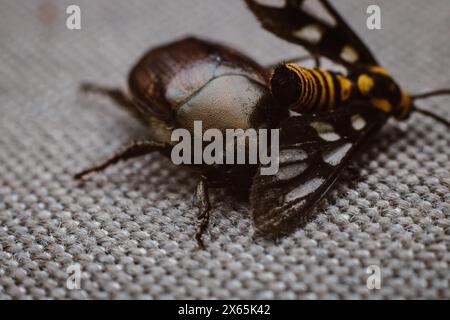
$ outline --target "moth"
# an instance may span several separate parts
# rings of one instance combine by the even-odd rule
[[[366,142],[380,130],[390,117],[406,121],[412,112],[420,112],[450,127],[450,122],[415,105],[416,100],[438,95],[450,94],[450,90],[446,89],[415,95],[406,93],[379,63],[369,49],[327,0],[316,0],[329,19],[324,19],[307,8],[303,0],[286,0],[283,6],[264,5],[255,0],[244,0],[264,28],[278,37],[307,49],[316,62],[316,68],[306,68],[292,62],[282,62],[274,68],[263,67],[249,57],[225,45],[195,38],[186,38],[149,50],[130,71],[128,80],[129,92],[93,84],[82,84],[82,91],[103,94],[110,97],[148,127],[152,134],[152,139],[133,143],[123,151],[100,165],[79,173],[75,176],[78,180],[90,173],[99,171],[115,163],[154,152],[169,156],[174,143],[169,139],[174,128],[192,129],[193,121],[202,121],[203,127],[224,130],[228,128],[280,128],[279,172],[274,175],[262,175],[259,165],[192,165],[200,178],[194,197],[198,206],[200,223],[196,239],[203,248],[202,235],[208,227],[211,210],[209,188],[227,187],[249,199],[254,225],[259,234],[277,236],[291,232],[311,219],[316,205],[336,183],[340,175]],[[346,74],[322,69],[319,64],[322,58],[326,58],[346,68]]]

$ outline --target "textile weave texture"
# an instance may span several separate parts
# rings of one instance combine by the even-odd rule
[[[415,114],[405,123],[389,122],[369,150],[355,161],[353,170],[346,172],[337,186],[318,206],[315,218],[303,228],[275,242],[255,236],[247,204],[238,202],[226,191],[212,191],[213,210],[211,224],[205,236],[206,250],[199,250],[195,241],[197,208],[192,205],[192,196],[197,180],[190,171],[176,167],[168,160],[156,154],[119,164],[91,177],[83,185],[73,180],[73,174],[103,160],[131,141],[148,136],[146,129],[105,97],[80,94],[77,89],[82,80],[125,88],[128,70],[145,51],[152,47],[190,34],[223,42],[239,49],[267,65],[305,53],[302,49],[278,39],[262,29],[240,0],[227,1],[213,0],[130,1],[0,0],[0,299],[183,299],[223,298],[228,299],[374,299],[449,298],[450,228],[450,135],[448,129],[432,120]],[[450,86],[450,3],[446,0],[421,1],[417,0],[378,1],[382,14],[382,30],[369,31],[366,27],[366,10],[371,1],[336,1],[336,6],[405,89],[415,92]],[[450,99],[442,97],[420,102],[423,107],[450,119]],[[82,30],[66,29],[66,6],[76,3],[81,7]],[[69,290],[66,286],[69,265],[79,264],[82,272],[80,290]],[[381,290],[369,290],[366,285],[370,265],[379,265],[381,272]]]

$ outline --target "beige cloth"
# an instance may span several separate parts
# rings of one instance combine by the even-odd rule
[[[389,123],[373,148],[356,162],[362,174],[356,181],[346,174],[339,185],[318,207],[316,220],[277,243],[254,237],[247,205],[237,203],[225,192],[213,191],[214,214],[205,240],[208,245],[205,251],[198,250],[194,239],[197,209],[190,204],[195,182],[186,170],[180,170],[158,154],[115,166],[79,185],[72,178],[72,174],[104,159],[131,140],[146,135],[145,129],[103,97],[77,95],[77,86],[83,79],[114,86],[124,86],[129,68],[150,47],[189,34],[215,39],[239,48],[264,64],[303,54],[302,50],[277,39],[261,29],[241,1],[201,0],[158,1],[140,0],[126,1],[0,0],[0,9],[0,298],[288,298],[450,298],[449,280],[450,200],[450,137],[448,129],[425,117],[415,115],[405,124]],[[425,1],[415,0],[381,1],[383,31],[368,31],[365,26],[366,10],[371,1],[339,1],[338,7],[386,66],[406,89],[416,92],[450,85],[450,43],[447,38],[450,27],[450,3],[446,0]],[[66,6],[73,3],[80,4],[82,12],[82,30],[70,31],[65,28]],[[66,289],[67,266],[79,263],[82,271],[81,290]],[[381,267],[381,289],[372,291],[366,288],[367,269],[371,264]],[[450,99],[441,97],[421,104],[450,119]]]

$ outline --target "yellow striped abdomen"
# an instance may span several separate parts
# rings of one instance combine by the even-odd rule
[[[288,63],[277,67],[274,72],[271,82],[272,93],[276,99],[294,111],[301,112],[315,112],[332,111],[350,98],[353,88],[353,83],[347,78],[341,75],[320,68],[316,69],[303,68],[295,64]]]
[[[346,104],[349,100],[356,99],[365,101],[372,106],[400,120],[407,118],[411,110],[411,104],[409,96],[401,89],[390,75],[382,68],[378,66],[371,66],[354,71],[347,77],[340,74],[321,69],[303,68],[295,64],[281,64],[275,69],[271,81],[272,94],[281,105],[286,106],[291,110],[302,113],[308,113],[331,112]]]

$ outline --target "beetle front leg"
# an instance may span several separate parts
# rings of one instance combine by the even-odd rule
[[[100,165],[83,171],[75,175],[75,179],[80,179],[86,175],[94,172],[98,172],[103,170],[109,166],[113,164],[133,158],[141,156],[157,151],[162,152],[166,152],[169,150],[169,146],[167,144],[150,141],[142,141],[138,142],[134,142],[123,151],[109,159]]]
[[[200,180],[197,186],[196,191],[194,195],[194,204],[197,205],[199,210],[198,215],[198,219],[201,220],[198,230],[195,236],[195,238],[200,248],[204,249],[204,244],[202,238],[202,236],[206,230],[209,224],[211,207],[209,198],[208,185],[208,180],[205,176],[201,176]]]
[[[85,82],[80,85],[80,91],[85,94],[97,94],[105,96],[109,98],[113,101],[119,106],[123,109],[128,112],[132,115],[138,120],[142,122],[143,120],[142,116],[139,110],[136,105],[128,94],[122,90],[118,88],[114,88],[108,87],[103,86],[92,83]]]
[[[125,92],[118,88],[112,88],[99,85],[93,83],[85,82],[86,83],[81,83],[80,88],[81,93],[93,93],[102,95],[107,96],[120,105],[125,107],[129,107],[132,102]]]

